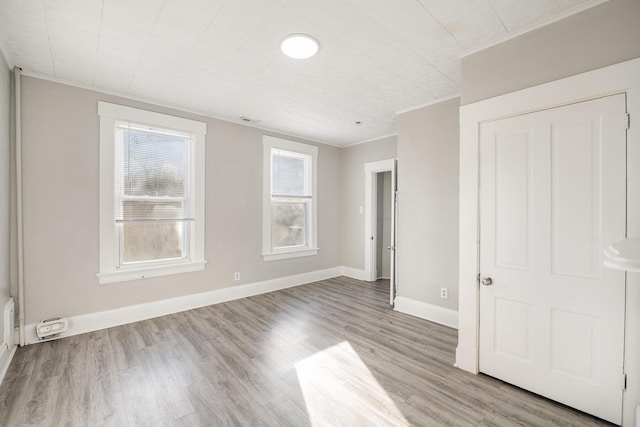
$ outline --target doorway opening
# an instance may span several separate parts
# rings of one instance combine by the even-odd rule
[[[379,279],[389,279],[389,304],[394,305],[396,293],[395,267],[396,261],[395,252],[396,204],[397,176],[397,161],[394,159],[365,163],[365,222],[364,245],[365,262],[364,275],[365,280],[373,282]]]
[[[390,279],[391,257],[391,215],[392,205],[391,182],[391,171],[385,171],[376,173],[376,189],[377,193],[376,202],[376,253],[375,274],[376,280],[383,279]]]

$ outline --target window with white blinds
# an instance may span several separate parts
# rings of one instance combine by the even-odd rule
[[[98,275],[102,283],[149,277],[196,270],[204,268],[204,136],[206,128],[204,123],[101,102],[99,108],[101,127],[101,270]]]
[[[131,122],[118,121],[115,125],[115,161],[114,165],[115,205],[115,221],[120,236],[119,267],[129,263],[189,258],[189,232],[192,208],[192,199],[189,192],[190,162],[194,139],[192,134],[151,127]]]
[[[311,145],[294,142],[268,136],[264,136],[264,172],[263,233],[263,258],[268,261],[317,254],[316,235],[316,219],[315,184],[317,156],[317,147]]]

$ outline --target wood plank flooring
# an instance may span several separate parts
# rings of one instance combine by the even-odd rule
[[[472,375],[452,367],[457,337],[455,330],[393,311],[388,305],[388,283],[367,283],[343,277],[82,335],[19,348],[0,388],[0,424],[7,426],[404,426],[518,426],[601,426],[607,423],[488,377]]]

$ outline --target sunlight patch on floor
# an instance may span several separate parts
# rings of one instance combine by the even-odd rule
[[[408,426],[409,423],[348,342],[344,341],[297,362],[295,366],[299,382],[304,398],[311,426],[363,426],[367,425]]]

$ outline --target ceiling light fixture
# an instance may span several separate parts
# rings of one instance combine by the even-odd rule
[[[306,34],[292,34],[284,38],[281,44],[281,49],[284,54],[295,59],[306,59],[315,55],[319,49],[319,42],[313,37]]]

